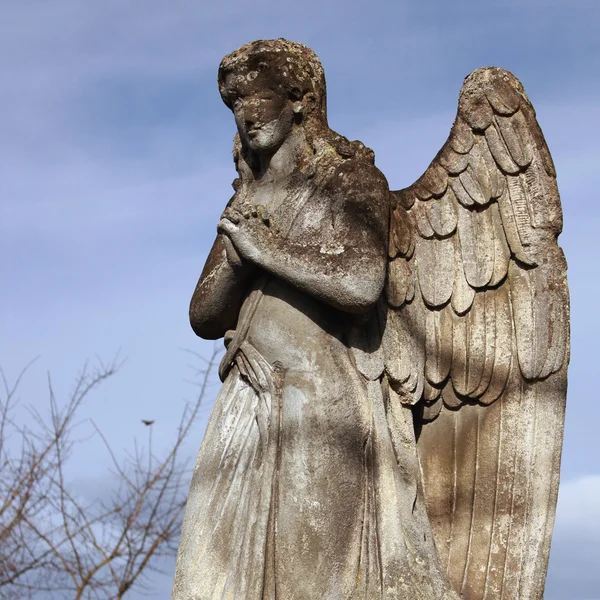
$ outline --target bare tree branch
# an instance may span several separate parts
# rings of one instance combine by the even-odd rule
[[[128,592],[143,583],[144,575],[157,569],[160,559],[176,553],[189,480],[187,461],[180,458],[182,446],[189,434],[210,384],[219,352],[216,348],[208,359],[194,355],[205,363],[200,371],[199,392],[194,405],[185,405],[173,442],[163,456],[156,456],[153,446],[153,425],[149,422],[147,449],[143,449],[134,440],[134,453],[120,461],[105,437],[92,421],[94,431],[102,441],[112,462],[114,489],[105,501],[84,501],[70,486],[64,472],[74,444],[73,433],[77,424],[78,412],[87,396],[105,380],[115,374],[122,364],[116,359],[107,364],[99,360],[95,369],[84,366],[66,403],[62,405],[56,398],[51,380],[48,375],[49,414],[47,418],[31,409],[29,423],[21,425],[13,418],[17,390],[30,365],[21,371],[11,386],[0,368],[0,600],[31,598],[120,599]]]

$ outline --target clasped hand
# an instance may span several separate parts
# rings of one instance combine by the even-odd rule
[[[255,264],[259,263],[265,246],[266,239],[272,235],[270,219],[264,206],[245,203],[234,207],[226,208],[217,227],[217,231],[224,235],[227,255],[229,261],[232,266],[237,266],[241,264],[240,256],[245,259]]]

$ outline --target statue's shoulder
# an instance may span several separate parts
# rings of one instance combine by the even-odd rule
[[[332,131],[326,144],[321,145],[317,158],[317,162],[322,188],[328,192],[336,195],[341,194],[349,198],[369,197],[374,198],[387,196],[389,192],[389,186],[384,174],[375,165],[375,153],[360,141],[352,141]]]
[[[336,163],[330,170],[323,186],[329,196],[343,202],[346,205],[352,205],[357,207],[366,206],[373,208],[377,207],[384,211],[389,211],[389,184],[383,173],[375,166],[372,152],[367,148],[368,152],[357,152],[354,156],[344,157]]]

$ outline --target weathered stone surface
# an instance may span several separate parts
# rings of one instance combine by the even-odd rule
[[[411,187],[391,194],[370,150],[335,133],[327,125],[325,79],[319,59],[304,45],[280,39],[252,42],[224,58],[219,69],[219,89],[237,124],[235,193],[218,224],[218,234],[191,301],[190,320],[195,333],[210,340],[226,336],[228,347],[219,372],[223,381],[196,464],[183,527],[172,600],[247,599],[512,599],[542,599],[558,486],[569,346],[566,264],[557,242],[562,220],[553,164],[530,102],[516,77],[498,68],[479,69],[465,79],[451,136],[423,175]]]

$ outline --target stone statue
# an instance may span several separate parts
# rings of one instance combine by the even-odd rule
[[[217,398],[194,471],[182,533],[172,599],[177,600],[469,599],[542,599],[558,488],[569,346],[569,311],[565,260],[556,240],[563,224],[553,162],[524,89],[514,75],[497,68],[481,68],[467,77],[460,93],[458,113],[447,141],[416,184],[392,193],[370,150],[333,132],[327,125],[325,77],[317,56],[306,46],[281,39],[248,43],[223,59],[218,76],[220,92],[236,121],[234,194],[217,225],[218,234],[190,303],[192,329],[204,339],[225,338],[226,352],[219,371],[223,386]]]

